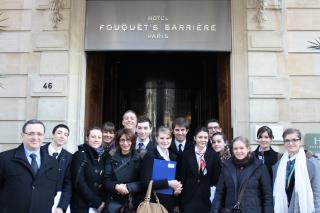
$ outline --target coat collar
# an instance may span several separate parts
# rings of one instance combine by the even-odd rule
[[[31,167],[31,166],[25,154],[23,144],[21,144],[16,150],[15,154],[14,155],[14,160],[20,163],[26,167],[30,172],[34,177],[34,174]],[[40,149],[41,160],[41,164],[38,172],[37,175],[38,176],[42,175],[47,169],[51,169],[52,168],[52,164],[49,164],[50,161],[57,163],[54,159],[51,159],[48,154],[44,154],[46,150],[42,149]]]
[[[238,184],[236,172],[236,167],[234,163],[233,162],[233,158],[230,159],[223,162],[223,165],[229,170],[233,180],[235,186],[236,192],[239,190],[237,190],[239,186],[241,188],[247,179],[250,178],[250,177],[258,167],[262,165],[262,162],[254,157],[253,155],[253,161],[251,164],[244,168],[244,177],[238,187]]]

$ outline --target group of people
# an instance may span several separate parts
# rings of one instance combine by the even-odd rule
[[[229,142],[225,139],[218,120],[212,119],[208,121],[206,127],[200,127],[194,131],[192,139],[188,139],[189,123],[185,118],[180,117],[173,120],[172,128],[161,126],[156,131],[155,140],[152,140],[153,125],[148,117],[143,116],[137,117],[134,111],[130,110],[124,113],[122,122],[123,128],[117,131],[113,122],[106,122],[100,127],[94,126],[87,131],[85,143],[80,145],[73,155],[62,147],[68,141],[69,129],[65,124],[56,125],[52,131],[52,142],[42,146],[46,127],[40,120],[29,120],[23,125],[21,134],[22,142],[17,148],[0,153],[0,213],[39,213],[50,212],[57,213],[68,212],[77,213],[100,212],[108,213],[127,212],[134,212],[143,199],[153,174],[155,160],[174,161],[176,166],[175,177],[153,180],[152,190],[171,189],[172,193],[157,193],[160,202],[170,213],[177,212],[185,213],[202,212],[214,213],[240,211],[248,213],[252,212],[277,213],[298,212],[315,213],[320,212],[320,165],[317,158],[304,150],[300,131],[296,129],[286,129],[283,133],[284,146],[286,151],[282,154],[275,152],[270,145],[273,139],[272,130],[266,126],[261,127],[257,133],[258,148],[252,152],[248,138],[240,136]],[[212,186],[217,187],[212,197]]]

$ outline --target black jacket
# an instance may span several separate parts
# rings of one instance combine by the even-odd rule
[[[128,190],[130,194],[138,196],[138,194],[141,190],[141,184],[139,176],[141,157],[136,150],[132,150],[130,154],[130,158],[126,159],[127,161],[123,163],[123,158],[121,154],[120,155],[120,150],[115,150],[114,152],[110,153],[111,155],[106,162],[104,180],[103,185],[107,192],[111,194],[111,199],[117,200],[119,202],[124,203],[126,196],[123,196],[117,193],[115,189],[116,184],[126,184]],[[133,196],[137,199],[133,201],[136,203],[138,202],[138,197]]]
[[[61,191],[62,193],[57,207],[61,208],[64,210],[66,210],[69,204],[70,204],[72,191],[72,184],[70,166],[71,168],[72,155],[71,153],[64,149],[62,149],[60,155],[59,153],[58,162],[58,170],[59,174],[58,185],[58,191]],[[51,157],[49,154],[48,149],[49,143],[41,147],[45,152],[44,153]]]
[[[89,208],[98,208],[102,202],[106,200],[106,194],[103,189],[102,184],[104,176],[105,163],[107,155],[106,153],[99,158],[98,154],[93,148],[86,144],[78,146],[78,150],[73,156],[71,167],[72,180],[73,186],[73,190],[71,202],[71,211],[78,213],[86,212],[87,213]]]
[[[183,153],[184,153],[188,150],[194,148],[194,141],[192,141],[187,138],[186,141],[186,143],[184,149],[182,153],[179,153],[179,152],[177,148],[175,143],[175,139],[172,140],[169,150],[171,150],[177,157],[176,162],[177,160],[177,170],[176,175],[178,180],[182,179],[181,178],[181,174],[182,159]]]
[[[210,186],[215,185],[218,180],[219,174],[220,173],[219,158],[218,154],[211,149],[207,147],[204,157],[206,164],[207,173],[208,174],[204,175],[200,173],[194,146],[183,154],[182,162],[181,177],[183,188],[181,196],[182,196],[181,202],[182,208],[184,212],[209,212],[211,206],[210,197]]]
[[[41,155],[41,165],[36,175],[33,174],[31,166],[26,157],[23,145],[22,144],[17,148],[6,151],[0,154],[0,213],[46,213],[51,212],[55,195],[57,190],[58,174],[58,165],[57,161],[45,154],[43,150],[40,151]]]
[[[143,192],[143,196],[145,196],[149,182],[152,178],[153,164],[154,159],[157,159],[164,160],[163,158],[157,150],[155,147],[152,151],[148,152],[147,152],[142,161],[141,166],[140,172],[140,176]],[[161,204],[165,206],[169,213],[173,212],[174,204],[174,196],[172,195],[163,194],[157,193],[158,196]],[[160,189],[168,188],[168,181],[169,180],[165,179],[164,180],[160,180],[156,181],[153,182],[153,190]],[[177,157],[173,152],[169,150],[169,157],[171,161],[176,161]]]
[[[238,199],[238,194],[242,185],[243,185],[248,178],[248,183],[243,196],[240,206],[242,212],[249,213],[273,213],[273,203],[271,183],[270,177],[266,166],[262,164],[262,162],[254,157],[251,162],[251,163],[242,169],[242,176],[237,175],[240,169],[236,167],[234,162],[232,158],[223,162],[223,164],[216,191],[216,192],[211,211],[213,213],[220,213],[223,208],[231,209],[236,203]]]
[[[263,162],[267,167],[272,181],[272,166],[280,159],[282,155],[279,153],[275,151],[270,147],[270,150],[266,151],[262,153],[259,152],[259,145],[254,152],[255,156],[259,159],[263,160]]]

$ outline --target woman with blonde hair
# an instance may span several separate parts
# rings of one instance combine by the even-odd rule
[[[232,150],[233,154],[232,158],[223,162],[214,200],[212,206],[211,213],[232,212],[235,210],[241,210],[238,212],[253,213],[273,213],[273,206],[271,184],[270,176],[269,176],[267,168],[261,161],[254,157],[250,149],[250,144],[247,138],[240,136],[232,140]]]

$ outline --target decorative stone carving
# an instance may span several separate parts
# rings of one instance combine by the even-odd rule
[[[3,25],[3,22],[9,18],[4,18],[3,15],[4,17],[4,12],[0,12],[0,31],[4,31],[6,27],[7,26]]]
[[[310,49],[320,50],[320,36],[319,38],[314,40],[315,41],[308,41],[311,45],[307,48],[311,48]]]
[[[258,24],[258,26],[262,28],[263,26],[263,24],[266,20],[267,22],[267,16],[265,14],[265,10],[267,6],[267,1],[265,0],[256,0],[256,8],[257,12],[256,16],[256,20]]]
[[[64,0],[50,0],[50,9],[52,12],[51,19],[53,27],[54,28],[56,29],[57,28],[59,23],[62,22],[63,18],[61,11],[63,9],[64,5]]]

